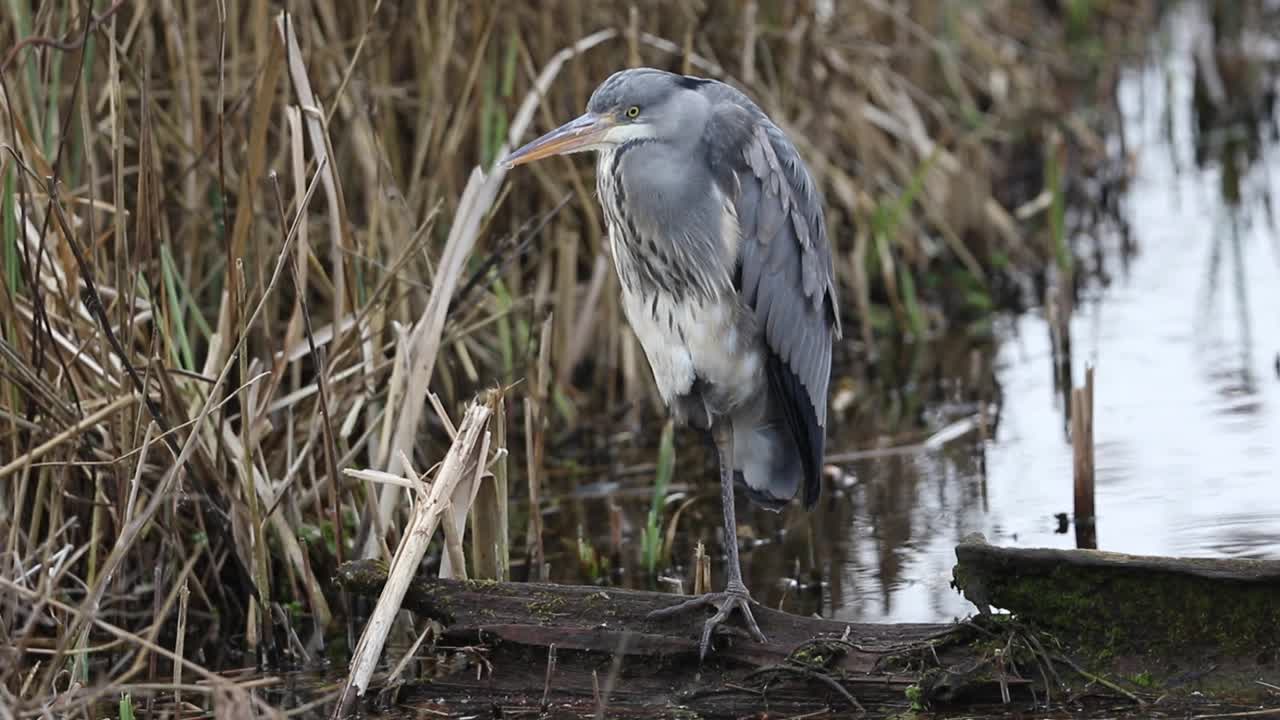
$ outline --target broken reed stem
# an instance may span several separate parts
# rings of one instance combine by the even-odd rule
[[[694,575],[692,585],[692,595],[698,596],[711,592],[711,560],[703,542],[699,541],[696,546],[694,555],[693,568]]]
[[[473,401],[458,428],[458,434],[445,457],[428,491],[420,486],[413,514],[392,559],[386,583],[352,656],[349,675],[333,714],[334,718],[345,717],[354,706],[355,701],[365,693],[405,594],[441,520],[449,520],[450,499],[459,483],[466,479],[471,462],[484,463],[485,458],[476,456],[478,448],[483,450],[487,426],[493,410],[490,405]]]
[[[465,556],[463,548],[463,530],[459,528],[454,516],[452,502],[446,512],[446,517],[441,524],[444,532],[445,544],[445,553],[441,561],[440,578],[466,580],[468,576],[465,565]]]
[[[475,463],[464,471],[464,477],[452,491],[444,523],[446,546],[446,553],[441,563],[440,578],[468,579],[463,544],[467,521],[469,517],[486,470],[484,460],[489,457],[492,435],[487,429],[481,440]],[[494,399],[490,393],[484,404],[492,410]]]
[[[529,498],[529,514],[527,526],[526,543],[529,565],[526,578],[531,581],[541,581],[545,558],[542,537],[540,506],[540,481],[536,448],[538,441],[537,425],[533,399],[526,397],[523,406],[524,412],[526,448],[526,474]]]
[[[184,658],[185,640],[190,592],[188,581],[184,579],[179,592],[179,611],[174,653],[176,657],[180,659]],[[182,702],[181,690],[182,682],[182,672],[183,666],[181,662],[174,663],[173,681],[175,686],[174,697],[175,711],[181,712]]]
[[[475,579],[504,581],[508,580],[509,554],[508,509],[508,485],[506,453],[501,451],[506,445],[505,400],[502,389],[492,391],[491,401],[495,409],[492,422],[494,444],[502,454],[495,459],[492,473],[479,479],[475,499],[471,507],[471,553],[472,573]]]
[[[1090,365],[1086,370],[1085,387],[1072,389],[1071,419],[1073,455],[1074,495],[1074,520],[1078,548],[1096,548],[1095,497],[1095,478],[1093,417],[1094,370]]]

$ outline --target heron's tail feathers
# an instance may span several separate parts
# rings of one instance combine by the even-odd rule
[[[816,503],[820,494],[825,438],[824,425],[799,378],[784,361],[771,352],[767,361],[768,382],[753,402],[732,416],[735,479],[743,485],[752,500],[770,509],[779,510],[802,490],[803,505],[810,510]]]
[[[798,492],[805,470],[801,452],[794,438],[790,425],[771,392],[763,392],[757,400],[731,418],[733,430],[733,465],[735,482],[753,502],[771,510],[780,511]]]

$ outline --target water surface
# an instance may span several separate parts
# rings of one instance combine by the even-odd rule
[[[1216,557],[1280,558],[1280,242],[1269,202],[1272,188],[1280,187],[1280,160],[1265,140],[1252,158],[1240,138],[1260,129],[1228,123],[1197,136],[1192,49],[1200,34],[1209,31],[1191,9],[1169,23],[1166,50],[1149,65],[1126,73],[1119,84],[1119,110],[1135,173],[1121,206],[1132,232],[1137,254],[1124,258],[1116,240],[1103,238],[1109,282],[1089,286],[1071,321],[1074,384],[1082,385],[1085,364],[1095,367],[1096,506],[1098,547],[1121,552]],[[1065,431],[1063,401],[1054,386],[1051,334],[1045,311],[1034,311],[1001,322],[995,372],[1001,388],[999,422],[985,441],[973,433],[938,450],[855,462],[849,468],[859,480],[849,492],[849,525],[824,541],[841,543],[821,609],[842,618],[871,621],[935,621],[968,614],[973,609],[949,587],[954,545],[967,532],[983,532],[993,544],[1073,548],[1076,538],[1055,515],[1072,510],[1072,449]],[[1197,138],[1206,158],[1197,163]]]

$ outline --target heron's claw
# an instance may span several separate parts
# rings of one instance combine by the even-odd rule
[[[700,660],[704,659],[710,647],[711,637],[715,628],[727,620],[735,609],[739,610],[745,620],[747,629],[756,641],[762,643],[767,642],[754,617],[750,607],[754,602],[745,588],[731,588],[719,593],[710,593],[649,613],[648,619],[664,619],[692,610],[708,607],[716,609],[715,614],[708,618],[704,624],[700,644]]]

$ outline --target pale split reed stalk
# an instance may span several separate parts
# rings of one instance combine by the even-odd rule
[[[466,480],[472,480],[477,470],[485,465],[486,458],[479,453],[486,451],[489,445],[488,424],[493,413],[492,405],[476,401],[472,403],[463,416],[455,438],[428,490],[420,478],[409,478],[417,483],[415,494],[417,498],[412,516],[392,559],[386,583],[356,647],[350,665],[350,673],[344,686],[341,700],[335,708],[334,717],[342,717],[366,691],[406,592],[439,524],[451,521],[450,512],[465,513],[465,508],[450,509],[457,487]]]

